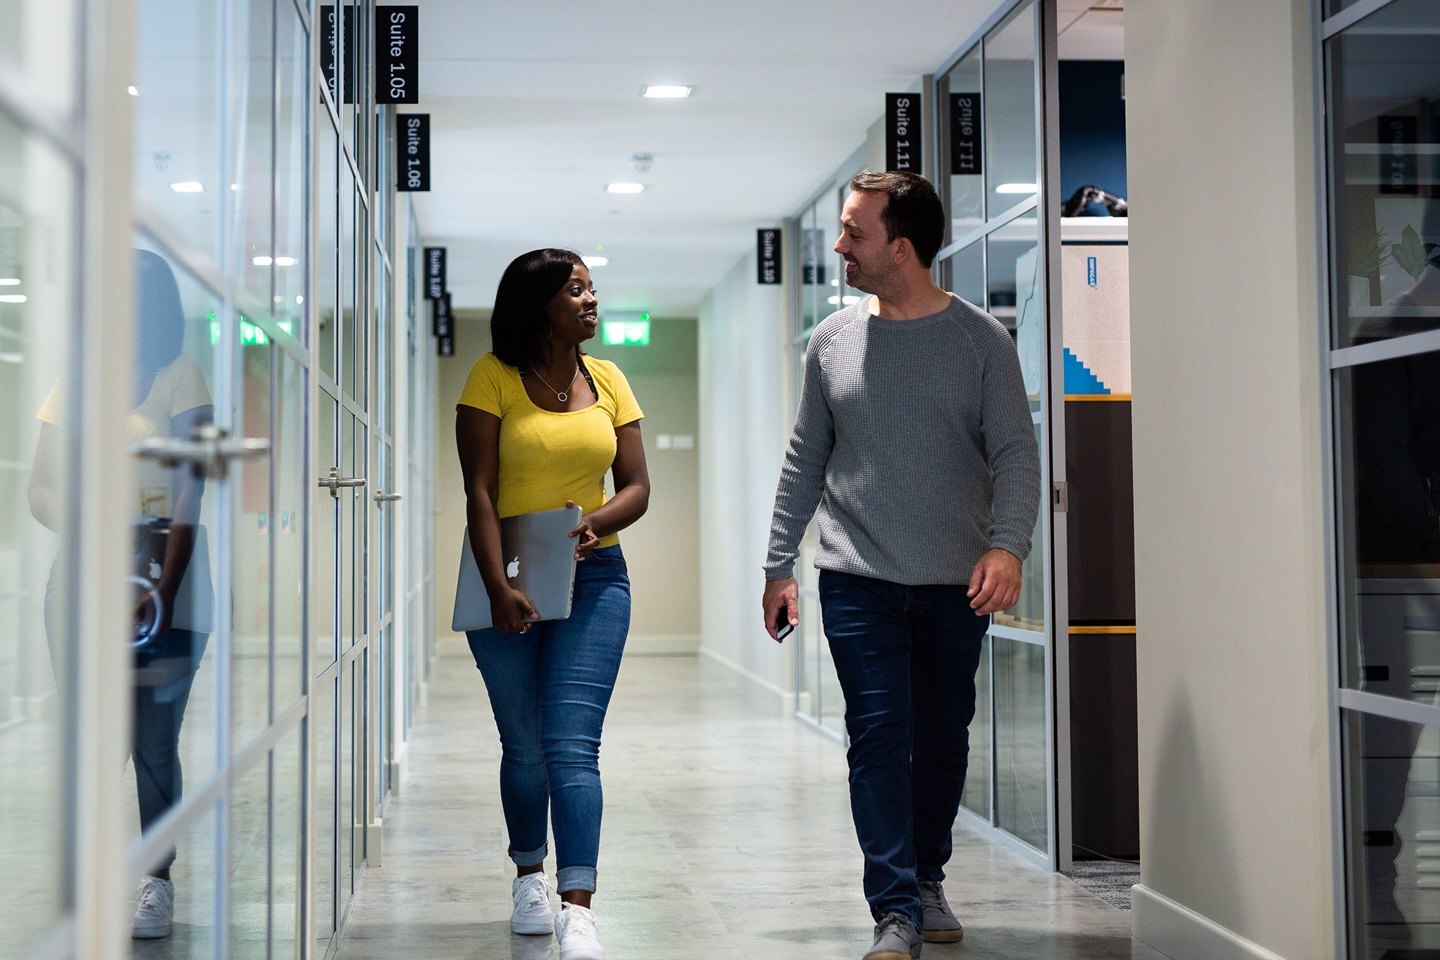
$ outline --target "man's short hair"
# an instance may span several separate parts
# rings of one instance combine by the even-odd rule
[[[892,171],[882,173],[864,172],[854,177],[849,184],[852,190],[885,193],[888,201],[881,217],[887,229],[887,240],[891,242],[900,237],[909,239],[922,266],[929,268],[943,243],[946,216],[943,206],[933,186],[924,178],[912,173]]]

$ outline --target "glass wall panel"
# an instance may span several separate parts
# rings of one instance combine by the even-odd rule
[[[304,772],[303,738],[308,720],[285,735],[272,753],[271,839],[272,886],[270,894],[270,932],[271,956],[277,958],[297,957],[300,952],[300,919],[302,895],[299,883],[303,858],[302,787]]]
[[[218,0],[137,0],[135,5],[134,168],[136,198],[163,216],[181,237],[217,263],[221,262],[220,213],[231,200],[221,145],[224,118],[223,67],[220,7]]]
[[[985,246],[983,242],[977,242],[963,249],[944,263],[946,289],[984,310],[986,302],[985,264],[984,259]]]
[[[82,72],[77,66],[77,56],[83,48],[77,26],[81,7],[76,0],[0,0],[0,62],[4,62],[17,80],[25,81],[45,106],[52,108],[57,116],[78,113]]]
[[[280,262],[283,270],[293,265],[294,255],[276,250],[272,204],[272,157],[274,90],[274,0],[239,4],[230,11],[232,61],[235,66],[233,91],[226,114],[226,142],[232,151],[228,188],[216,195],[230,208],[226,223],[230,276],[239,283],[239,299],[247,310],[271,310],[272,275]]]
[[[276,79],[277,92],[275,138],[275,258],[273,310],[280,328],[305,343],[309,336],[304,313],[305,286],[309,267],[307,245],[309,158],[310,105],[313,98],[313,79],[309,67],[309,37],[293,5],[277,0]],[[328,248],[321,248],[321,258],[331,255]]]
[[[69,559],[61,544],[75,511],[69,481],[78,471],[67,452],[85,427],[62,414],[74,387],[72,330],[81,283],[76,261],[79,181],[73,164],[0,112],[0,399],[0,602],[0,771],[0,873],[11,880],[0,903],[1,956],[21,956],[28,942],[59,920],[65,905],[67,797],[63,788],[73,759],[65,729],[74,709],[68,682],[77,641],[71,621],[74,605],[67,589]],[[16,5],[0,3],[0,31],[22,19]],[[8,59],[18,38],[0,38],[0,62]]]
[[[316,578],[312,592],[312,668],[316,676],[336,659],[338,634],[339,556],[341,517],[337,501],[326,488],[315,484],[315,478],[306,478],[312,505],[312,523]],[[319,394],[319,406],[314,421],[317,440],[315,467],[316,478],[327,476],[330,469],[339,467],[337,444],[338,401],[322,390]]]
[[[1440,678],[1435,652],[1440,641],[1440,392],[1440,350],[1336,370],[1334,385],[1337,462],[1340,472],[1336,498],[1342,526],[1341,555],[1345,685],[1400,699],[1434,700],[1429,692]]]
[[[172,932],[167,937],[151,939],[132,939],[130,956],[136,960],[209,960],[216,955],[216,936],[215,908],[218,878],[227,872],[217,860],[219,813],[216,808],[208,808],[178,838],[178,856],[170,870],[175,894]]]
[[[994,673],[995,757],[995,823],[1043,852],[1047,846],[1050,792],[1048,786],[1046,704],[1048,700],[1045,673],[1045,646],[992,636]]]
[[[986,820],[991,820],[992,814],[991,792],[994,780],[992,767],[994,754],[993,743],[994,731],[991,652],[994,642],[988,634],[982,641],[982,652],[976,678],[976,712],[969,728],[969,752],[968,769],[962,796],[963,805]]]
[[[229,879],[231,956],[242,960],[267,958],[269,949],[268,922],[269,909],[270,859],[269,763],[268,758],[246,772],[235,786],[230,798],[230,850]]]
[[[338,140],[329,120],[321,116],[316,137],[318,208],[316,228],[316,310],[318,314],[318,362],[321,373],[333,380],[337,380],[336,355],[338,331],[340,240],[338,187],[339,167]],[[321,465],[322,472],[329,465]]]
[[[340,222],[341,229],[340,242],[340,353],[341,383],[344,394],[363,402],[364,393],[356,378],[363,362],[362,317],[356,312],[363,304],[357,300],[358,287],[362,279],[363,272],[357,257],[357,219],[364,214],[355,193],[355,180],[347,165],[342,161],[341,167]]]
[[[945,77],[941,89],[940,139],[948,164],[950,230],[948,242],[957,241],[984,224],[986,215],[984,142],[980,143],[981,150],[953,149],[951,123],[963,124],[966,131],[973,131],[973,141],[982,141],[984,89],[982,83],[980,48],[978,44],[963,57]],[[1013,197],[997,197],[991,208],[998,210],[1010,206]]]
[[[228,474],[235,509],[232,550],[234,573],[231,586],[233,619],[231,681],[233,694],[232,741],[237,751],[268,727],[271,717],[271,621],[274,603],[271,555],[272,540],[277,523],[271,491],[272,457],[257,457],[232,466]],[[235,334],[239,345],[240,382],[230,419],[234,436],[271,439],[272,397],[272,351],[276,350],[261,329],[240,316]]]
[[[274,413],[275,432],[271,457],[275,471],[276,499],[272,521],[275,554],[274,617],[274,713],[278,717],[298,700],[302,692],[304,607],[306,593],[303,530],[305,504],[315,482],[306,472],[304,436],[307,379],[303,365],[283,350],[276,353],[278,369]],[[326,526],[317,519],[317,528],[324,530]],[[330,584],[322,582],[322,596]],[[333,652],[333,640],[326,638]]]
[[[1382,717],[1345,711],[1343,731],[1349,784],[1346,794],[1347,818],[1350,823],[1348,857],[1352,935],[1359,948],[1356,955],[1364,957],[1423,956],[1431,952],[1432,935],[1440,930],[1440,897],[1435,896],[1436,876],[1440,871],[1440,851],[1434,840],[1440,833],[1440,728],[1413,724]]]
[[[987,289],[988,311],[1012,332],[1015,339],[1032,413],[1041,410],[1041,397],[1047,385],[1048,336],[1044,300],[1041,289],[1043,264],[1038,244],[1038,223],[1033,217],[1025,216],[1010,222],[987,237]]]
[[[337,768],[336,709],[337,680],[333,677],[315,683],[311,690],[309,720],[312,726],[315,755],[313,767],[314,779],[310,785],[311,806],[310,817],[314,855],[311,873],[315,956],[323,956],[334,935],[338,915],[336,909],[337,881],[337,808],[336,775]]]
[[[992,218],[1005,209],[1036,199],[1039,176],[1039,160],[1036,139],[1036,9],[1033,3],[1020,7],[984,38],[984,68],[985,178],[988,216]]]
[[[1440,6],[1430,0],[1397,0],[1330,41],[1327,48],[1333,269],[1333,344],[1338,347],[1377,341],[1440,328],[1440,142],[1440,17]]]

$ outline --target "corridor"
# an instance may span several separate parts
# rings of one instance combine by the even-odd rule
[[[849,817],[843,748],[800,724],[779,716],[774,698],[732,672],[699,657],[628,658],[611,706],[602,758],[607,801],[596,908],[608,957],[614,960],[849,960],[869,948],[870,926],[860,887],[860,858]],[[339,956],[344,960],[501,960],[540,960],[554,956],[553,938],[512,937],[508,930],[510,876],[497,784],[499,743],[478,673],[464,648],[448,639],[410,746],[406,772],[385,821],[383,867],[371,868],[357,897]],[[1060,875],[1051,874],[959,827],[946,890],[968,930],[963,946],[926,945],[925,957],[1164,960],[1162,955],[1130,939],[1129,918]]]

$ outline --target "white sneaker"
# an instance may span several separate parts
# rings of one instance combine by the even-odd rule
[[[136,893],[137,907],[132,924],[132,937],[138,939],[157,939],[170,936],[173,928],[174,900],[174,884],[170,881],[148,876],[142,882]]]
[[[555,919],[550,903],[548,882],[544,873],[535,873],[515,878],[512,887],[513,908],[510,923],[512,933],[528,935],[550,935],[554,929]]]
[[[604,952],[599,941],[598,930],[593,912],[587,908],[565,903],[554,921],[555,934],[559,942],[559,960],[604,960]]]

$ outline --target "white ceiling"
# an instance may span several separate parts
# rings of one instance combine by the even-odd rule
[[[907,0],[882,4],[867,0],[732,0],[725,4],[555,0],[542,4],[483,4],[468,0],[421,0],[421,111],[432,114],[432,193],[415,195],[425,241],[449,247],[448,277],[456,308],[489,307],[500,272],[513,257],[537,246],[556,245],[609,256],[610,264],[594,272],[603,308],[646,308],[660,315],[693,316],[701,298],[754,242],[754,231],[794,211],[864,141],[866,129],[882,115],[886,90],[903,90],[947,59],[997,5],[997,0]],[[649,101],[638,96],[645,83],[684,83],[698,88],[688,101]],[[639,179],[649,188],[639,197],[605,194],[606,182]],[[653,169],[638,176],[629,161],[635,151],[654,154]]]

